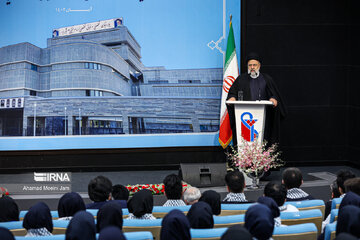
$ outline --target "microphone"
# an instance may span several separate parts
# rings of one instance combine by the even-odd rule
[[[261,98],[261,89],[259,87],[258,92],[258,99],[260,102]]]

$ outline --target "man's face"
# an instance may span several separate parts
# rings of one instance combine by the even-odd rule
[[[251,60],[249,61],[248,62],[248,75],[249,73],[252,78],[257,78],[259,76],[260,62],[256,60]]]
[[[248,61],[248,69],[250,72],[254,72],[260,69],[260,63],[256,60],[252,60]]]

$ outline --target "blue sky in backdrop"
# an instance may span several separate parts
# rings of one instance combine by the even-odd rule
[[[9,0],[12,4],[6,5],[7,0],[0,0],[0,47],[23,42],[28,42],[45,49],[47,38],[51,37],[52,29],[92,22],[114,18],[123,17],[124,23],[141,46],[142,61],[145,66],[164,66],[168,69],[223,67],[223,55],[216,49],[212,50],[206,45],[212,40],[216,42],[223,34],[223,0],[145,0],[141,3],[137,0],[16,0]],[[233,21],[238,55],[240,47],[239,36],[240,0],[227,0],[226,23],[226,36],[228,32],[228,18],[230,14],[234,15]],[[81,10],[90,9],[92,11],[82,12],[76,12],[56,11],[63,9]],[[225,52],[226,44],[226,39],[221,42],[220,46]]]

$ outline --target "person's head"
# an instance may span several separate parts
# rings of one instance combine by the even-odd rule
[[[15,240],[15,238],[12,233],[11,233],[9,229],[2,227],[0,227],[0,239],[3,240]]]
[[[96,238],[96,228],[95,224],[94,217],[91,213],[84,211],[78,211],[73,217],[70,221],[70,222],[66,230],[66,240],[95,240]]]
[[[331,193],[331,197],[333,198],[337,198],[341,196],[336,180],[330,185]]]
[[[2,196],[4,197],[0,198],[0,210],[1,208],[0,215],[0,222],[19,221],[19,209],[16,203],[12,198],[7,196]]]
[[[184,200],[184,202],[188,205],[192,205],[197,202],[200,198],[201,197],[201,193],[199,189],[195,187],[190,187],[185,191],[183,196]]]
[[[339,207],[339,211],[344,207],[348,205],[353,205],[359,207],[360,207],[360,196],[355,193],[351,192],[347,192],[345,196],[343,198],[341,202]]]
[[[100,208],[97,214],[97,221],[96,225],[97,229],[97,232],[99,232],[106,227],[111,226],[116,226],[121,229],[122,229],[123,221],[123,217],[121,204],[115,201],[110,201],[104,205]]]
[[[280,216],[280,212],[279,208],[277,204],[272,198],[268,197],[259,197],[257,202],[265,205],[270,209],[274,219]]]
[[[54,231],[53,230],[53,225],[52,218],[49,207],[43,202],[38,202],[29,209],[24,218],[23,222],[23,226],[26,230],[33,229],[45,228],[50,232]]]
[[[100,231],[99,238],[97,239],[102,240],[126,240],[126,239],[120,228],[119,228],[115,226],[108,226]]]
[[[345,193],[345,189],[344,182],[349,179],[354,178],[356,177],[354,173],[352,171],[348,170],[341,170],[337,173],[337,177],[336,180],[339,190],[340,193],[343,194]]]
[[[190,224],[186,216],[179,210],[175,209],[171,211],[163,218],[161,225],[161,227],[160,240],[176,239],[189,240],[191,239],[190,230]]]
[[[270,210],[266,205],[262,204],[256,204],[252,206],[246,211],[245,218],[245,227],[251,234],[251,235],[259,240],[265,240],[269,239],[272,235],[274,228],[274,224],[275,226],[273,215]]]
[[[245,181],[243,173],[239,171],[231,171],[227,173],[225,177],[225,181],[229,192],[238,193],[242,193],[244,189],[245,185]]]
[[[348,205],[339,210],[339,211],[336,228],[336,235],[337,235],[344,232],[351,234],[356,237],[360,239],[360,227],[359,229],[360,223],[360,209],[358,206]]]
[[[282,175],[282,182],[285,186],[287,189],[298,188],[302,185],[303,181],[302,173],[301,173],[300,169],[292,167],[285,169],[285,170]]]
[[[287,190],[283,184],[275,182],[270,182],[265,186],[264,191],[264,196],[272,198],[277,204],[279,207],[283,205],[285,203],[287,194]]]
[[[239,224],[240,225],[234,225],[228,228],[224,234],[222,235],[220,240],[233,240],[237,239],[246,240],[251,240],[253,239],[251,235],[247,229]]]
[[[204,192],[200,198],[199,201],[202,201],[208,203],[210,206],[214,215],[219,215],[221,212],[221,198],[220,194],[212,190],[208,190]]]
[[[360,177],[356,177],[358,178],[352,178],[345,181],[344,184],[345,190],[346,192],[350,192],[350,191],[355,193],[359,195],[360,195]]]
[[[176,200],[181,199],[182,195],[182,192],[183,188],[181,179],[176,175],[175,174],[171,174],[167,176],[166,176],[163,182],[165,190],[166,197],[169,199],[174,199]]]
[[[192,205],[188,213],[187,212],[187,217],[190,223],[191,228],[198,229],[200,229],[213,228],[214,224],[213,214],[210,205],[205,202],[200,201]]]
[[[73,216],[76,212],[81,211],[86,209],[85,204],[82,198],[78,193],[74,192],[70,192],[63,195],[60,199],[58,203],[58,214],[60,218]]]
[[[88,194],[91,200],[95,202],[102,202],[111,199],[112,183],[107,177],[102,176],[98,176],[90,181],[88,185]]]
[[[253,78],[254,78],[258,77],[260,72],[261,62],[260,56],[256,53],[249,53],[246,59],[248,71],[248,74]]]
[[[129,198],[129,193],[128,189],[125,186],[118,184],[112,187],[112,196],[114,200],[126,200],[126,202]]]
[[[128,201],[128,208],[129,212],[133,214],[135,217],[139,218],[148,213],[152,213],[153,205],[153,196],[150,190],[149,190],[144,189],[140,191],[135,193],[132,198]]]

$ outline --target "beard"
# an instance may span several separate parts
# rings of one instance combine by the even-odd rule
[[[258,77],[260,73],[260,69],[258,69],[254,71],[252,71],[248,69],[248,74],[249,74],[251,78],[257,78]]]

